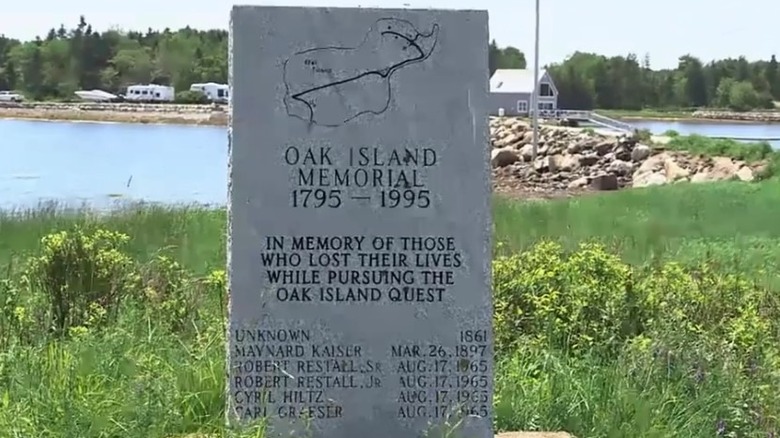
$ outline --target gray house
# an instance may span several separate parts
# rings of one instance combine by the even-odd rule
[[[534,88],[534,71],[529,69],[497,69],[490,79],[490,115],[499,115],[499,109],[503,108],[504,114],[508,116],[528,116]],[[545,70],[539,70],[539,97],[538,101],[539,109],[543,111],[553,111],[558,109],[558,92],[549,73]]]

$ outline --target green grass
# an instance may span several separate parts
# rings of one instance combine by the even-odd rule
[[[79,225],[122,231],[131,237],[126,252],[144,266],[162,253],[178,261],[196,285],[225,264],[225,213],[214,209],[146,207],[101,216],[49,209],[0,216],[0,263],[10,267],[0,275],[0,408],[0,437],[176,437],[199,433],[224,436],[224,297],[214,289],[199,289],[199,295],[182,296],[181,304],[197,298],[197,304],[183,317],[184,327],[172,330],[170,308],[147,308],[135,301],[124,306],[109,326],[84,329],[67,338],[57,338],[34,324],[17,325],[36,304],[21,296],[16,304],[3,303],[4,289],[25,282],[21,275],[26,257],[40,253],[40,237]],[[496,198],[494,206],[496,253],[529,251],[539,240],[552,239],[573,250],[583,241],[597,240],[634,267],[650,266],[673,260],[691,266],[708,259],[719,271],[748,275],[768,290],[780,290],[776,280],[780,264],[780,182],[769,181],[759,184],[727,183],[652,188],[552,202],[519,202]],[[741,436],[765,436],[778,423],[777,412],[761,412],[763,420],[732,424],[746,409],[737,402],[753,390],[729,364],[708,372],[713,378],[692,388],[688,369],[671,370],[669,363],[638,360],[628,347],[606,355],[599,351],[579,355],[553,346],[530,344],[499,358],[496,376],[496,426],[502,430],[566,430],[580,437],[713,437],[718,419],[730,418],[729,429]]]
[[[760,184],[729,182],[705,184],[688,184],[621,191],[604,195],[579,197],[565,202],[534,202],[520,203],[499,199],[494,202],[494,218],[496,239],[505,242],[509,251],[526,250],[541,239],[554,239],[573,250],[579,242],[596,238],[629,263],[641,265],[654,260],[670,260],[691,262],[701,259],[710,258],[738,269],[748,266],[774,267],[780,260],[780,181],[768,181]]]

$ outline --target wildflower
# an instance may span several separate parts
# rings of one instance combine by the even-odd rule
[[[717,421],[717,428],[716,430],[717,436],[724,436],[726,432],[726,424],[725,420],[721,419]]]

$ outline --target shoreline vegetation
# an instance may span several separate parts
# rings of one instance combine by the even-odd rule
[[[22,103],[0,102],[0,119],[21,119],[55,121],[132,123],[149,124],[168,124],[226,126],[228,122],[228,109],[226,105],[204,104],[148,104],[126,103],[92,103],[28,102]],[[764,124],[769,123],[780,123],[780,110],[767,111],[738,112],[712,109],[713,110],[681,111],[651,110],[630,111],[626,110],[593,110],[598,113],[609,117],[627,120],[647,120],[715,123],[732,123],[736,122]]]
[[[579,437],[642,436],[775,436],[780,430],[780,374],[780,283],[775,275],[780,257],[780,181],[755,184],[735,182],[653,187],[569,200],[532,202],[493,198],[494,239],[493,272],[496,361],[495,430],[563,430]],[[0,428],[13,436],[143,436],[153,438],[225,436],[225,209],[137,206],[100,216],[88,211],[39,210],[0,215],[0,294]],[[262,437],[262,430],[230,435],[238,437]]]

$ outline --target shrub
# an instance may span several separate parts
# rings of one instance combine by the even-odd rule
[[[674,130],[670,129],[661,134],[664,136],[671,137],[679,137],[680,135],[680,133]]]
[[[596,244],[582,244],[577,251],[567,254],[555,242],[542,242],[527,251],[515,255],[498,257],[494,263],[495,323],[496,350],[501,353],[513,350],[521,343],[530,342],[566,351],[581,351],[609,353],[619,347],[649,339],[654,345],[673,350],[679,350],[694,346],[729,354],[737,362],[746,366],[762,357],[773,362],[780,352],[776,343],[780,329],[780,299],[738,274],[717,272],[704,261],[700,265],[687,267],[671,262],[660,266],[641,269],[631,268]]]
[[[143,300],[148,306],[148,310],[157,315],[165,315],[165,324],[172,330],[177,331],[182,329],[193,317],[200,305],[199,297],[203,295],[196,292],[200,285],[193,281],[191,275],[176,261],[166,255],[158,255],[141,268],[140,282],[137,287],[143,291]]]
[[[181,91],[176,93],[174,101],[181,104],[206,104],[210,102],[207,96],[201,92],[197,91],[185,90],[187,91]]]
[[[645,143],[649,142],[652,138],[653,135],[651,131],[643,128],[644,129],[639,129],[635,130],[634,135],[634,137],[637,141]]]
[[[131,290],[133,267],[132,259],[121,250],[130,238],[126,235],[104,230],[90,232],[77,228],[72,231],[64,231],[47,235],[41,239],[41,254],[30,258],[22,281],[32,291],[41,291],[49,305],[51,328],[56,334],[60,335],[75,327],[99,324],[115,314],[122,298]]]
[[[496,349],[500,352],[506,352],[517,347],[517,343],[530,340],[563,349],[584,350],[603,347],[612,348],[621,343],[632,331],[630,321],[632,314],[632,281],[630,268],[596,244],[583,244],[577,252],[567,258],[559,244],[551,242],[542,242],[530,250],[515,255],[497,258],[494,263],[495,322]]]

